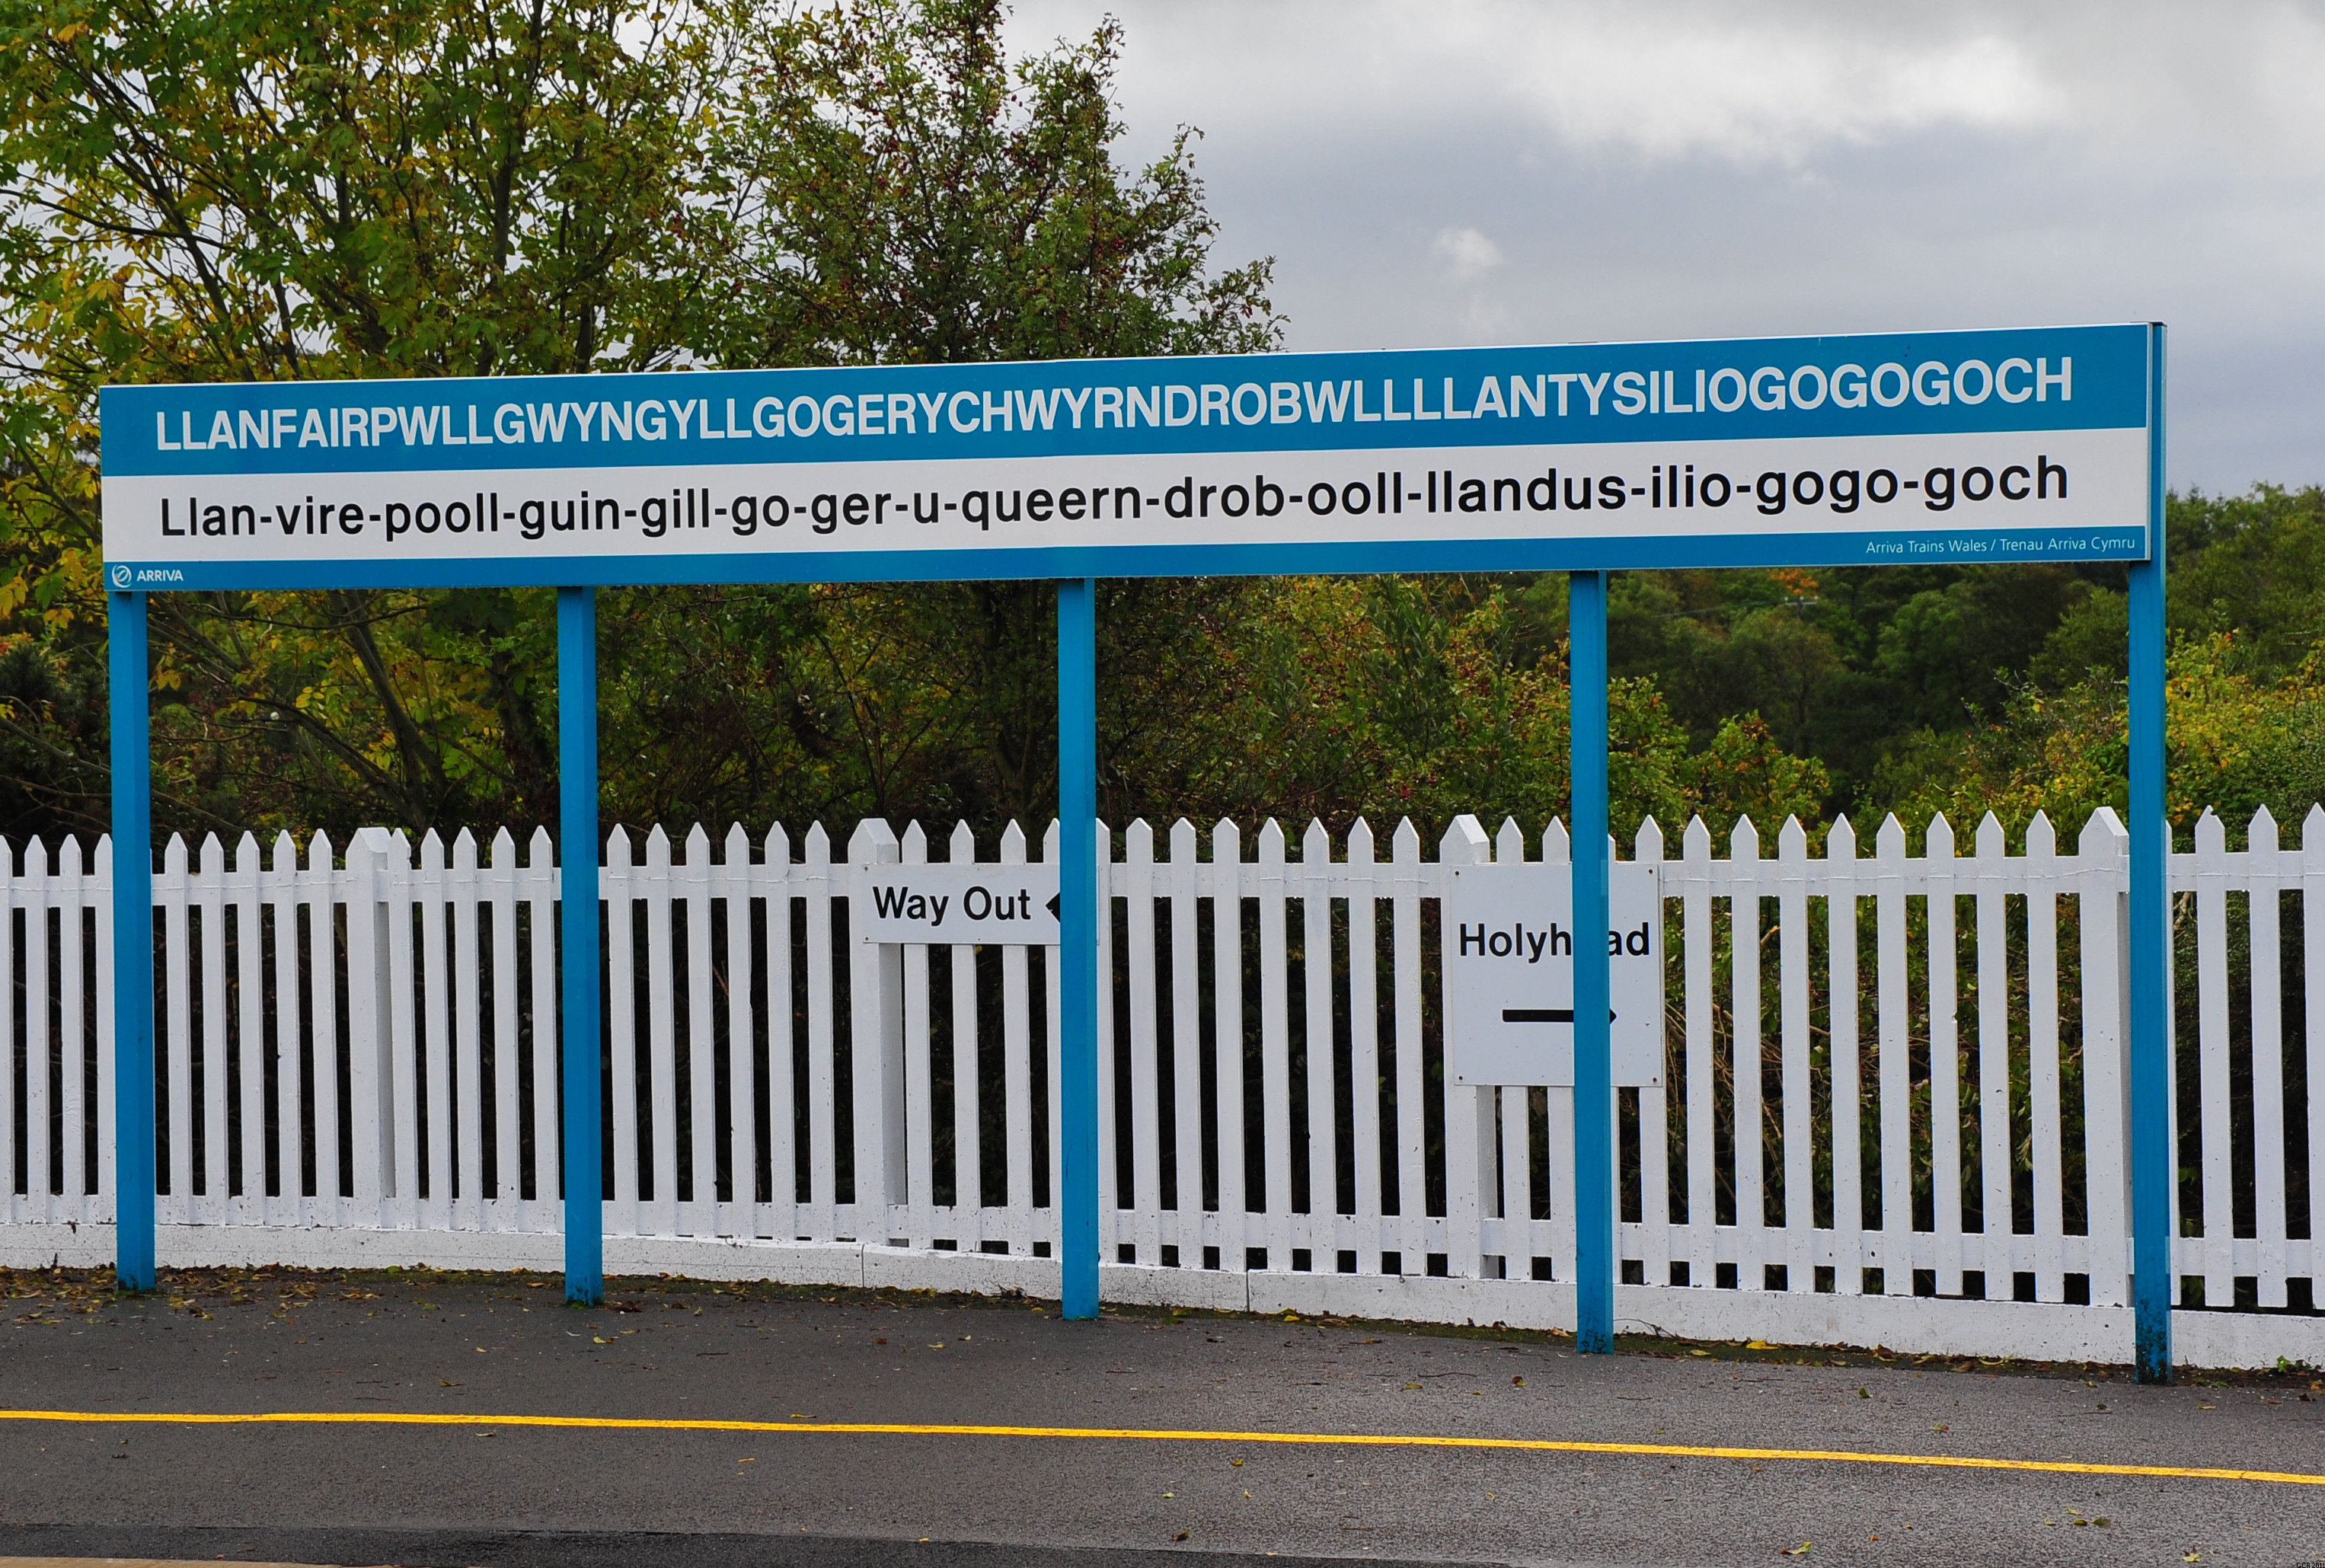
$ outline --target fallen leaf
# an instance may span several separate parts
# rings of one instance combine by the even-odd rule
[[[1931,1428],[1932,1432],[1938,1433],[1945,1433],[1950,1432],[1950,1426],[1945,1424],[1937,1424]]]
[[[1181,1530],[1172,1536],[1173,1541],[1187,1541],[1190,1537],[1190,1531]]]
[[[1802,1556],[1810,1554],[1812,1543],[1804,1540],[1797,1547],[1779,1549],[1778,1554],[1788,1556]]]
[[[1773,1350],[1778,1348],[1767,1341],[1756,1339],[1747,1342],[1745,1348],[1748,1350]]]

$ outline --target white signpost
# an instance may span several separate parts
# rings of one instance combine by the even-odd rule
[[[1479,1085],[1574,1085],[1574,919],[1570,871],[1565,863],[1536,862],[1456,867],[1443,907],[1441,936],[1448,1012],[1449,1069],[1455,1082]],[[1612,1081],[1618,1087],[1661,1085],[1664,1054],[1663,914],[1658,868],[1618,861],[1608,866],[1609,929],[1605,935],[1610,972]]]
[[[851,918],[860,923],[860,941],[872,943],[1056,945],[1059,942],[1060,885],[1057,866],[1046,863],[1014,866],[985,863],[905,865],[885,864],[857,868],[858,895],[851,905]]]

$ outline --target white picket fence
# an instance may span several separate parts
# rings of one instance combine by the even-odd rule
[[[1699,821],[1672,858],[1650,821],[1632,852],[1662,862],[1671,946],[1666,1086],[1622,1091],[1624,1327],[1989,1355],[2129,1359],[2123,827],[2102,810],[2067,855],[2039,817],[2014,856],[1990,817],[1963,856],[1941,817],[1915,857],[1893,817],[1866,856],[1842,820],[1818,856],[1789,821],[1770,859],[1746,822],[1719,857]],[[1556,823],[1534,844],[1462,818],[1429,860],[1406,823],[1384,858],[1361,821],[1338,847],[1311,824],[1295,857],[1272,821],[1247,856],[1236,824],[1105,834],[1100,1065],[1104,1291],[1116,1301],[1555,1326],[1573,1321],[1570,1090],[1449,1087],[1441,1067],[1436,909],[1454,865],[1567,855]],[[866,821],[838,861],[823,830],[725,839],[610,836],[604,871],[608,1269],[1054,1294],[1058,974],[1049,949],[879,946],[848,939],[848,911],[871,867],[929,858],[924,835]],[[558,876],[548,835],[440,843],[366,829],[339,856],[329,840],[168,846],[156,880],[161,1257],[172,1262],[559,1266]],[[2325,810],[2289,850],[2264,811],[2235,853],[2211,814],[2169,870],[2195,1019],[2192,1100],[2176,1101],[2188,1207],[2179,1229],[2180,1350],[2198,1364],[2325,1363],[2325,1321],[2311,1313],[2310,1152],[2325,1150],[2324,1005],[2325,904]],[[106,1262],[113,1249],[110,849],[33,843],[0,858],[0,966],[14,994],[0,1016],[0,1263]],[[1023,864],[1028,844],[1013,826],[996,858]],[[945,858],[977,858],[965,825]],[[2302,961],[2280,962],[2289,918]]]

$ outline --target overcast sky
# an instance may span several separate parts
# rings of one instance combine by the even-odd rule
[[[1134,155],[1152,155],[1181,121],[1205,133],[1197,155],[1228,263],[1272,254],[1292,348],[1311,349],[2021,325],[2157,319],[2171,324],[2171,481],[2213,490],[2325,481],[2325,4],[1647,4],[1491,0],[1021,0],[1011,37],[1020,50],[1119,14],[1128,32],[1121,89]]]

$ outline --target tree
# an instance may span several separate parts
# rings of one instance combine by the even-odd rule
[[[0,133],[14,178],[0,193],[0,484],[5,548],[0,741],[17,762],[0,827],[51,831],[103,826],[102,594],[96,578],[95,391],[106,382],[464,375],[1254,348],[1275,341],[1263,264],[1207,272],[1212,229],[1181,136],[1162,161],[1133,176],[1114,164],[1116,29],[1012,68],[1000,51],[998,5],[885,4],[813,14],[755,0],[681,14],[612,0],[450,0],[290,8],[272,1],[81,0],[60,9],[0,4]],[[644,590],[606,596],[610,638],[640,658],[609,690],[607,797],[617,808],[747,815],[911,807],[937,785],[980,814],[1029,812],[1045,792],[1046,590],[1006,586],[941,593]],[[554,809],[548,600],[541,592],[157,595],[157,821],[167,828],[541,821]],[[721,638],[700,646],[691,634],[713,606]]]
[[[97,550],[95,394],[105,382],[341,378],[655,366],[684,351],[699,289],[682,255],[701,50],[640,9],[600,0],[445,0],[292,7],[264,0],[72,0],[38,6],[11,0],[0,15],[0,523],[6,547],[0,609],[14,613],[5,726],[17,749],[60,757],[56,787],[18,793],[9,826],[99,826],[105,797],[90,747],[46,691],[91,690],[103,630]],[[165,824],[228,826],[382,819],[412,824],[547,810],[537,696],[520,672],[531,608],[509,597],[352,593],[155,597],[159,816]]]
[[[704,156],[725,213],[721,249],[702,258],[722,308],[705,321],[696,348],[706,360],[729,364],[922,363],[1267,351],[1281,343],[1264,260],[1214,273],[1208,258],[1218,234],[1191,162],[1192,133],[1181,127],[1160,159],[1135,172],[1116,162],[1124,128],[1113,98],[1123,34],[1116,23],[1012,67],[1000,44],[1004,8],[993,0],[882,0],[770,20],[755,0],[736,0],[709,14],[708,49],[727,62]],[[758,598],[798,634],[776,655],[768,694],[808,752],[813,794],[735,789],[691,803],[705,817],[893,814],[963,815],[986,827],[1048,814],[1055,793],[1054,594],[1047,584],[975,583],[609,596],[690,618],[696,607]],[[1122,803],[1121,755],[1179,709],[1203,700],[1201,634],[1252,598],[1248,584],[1216,581],[1109,583],[1101,633],[1103,765]],[[616,708],[607,723],[642,756],[654,752],[660,715]]]

